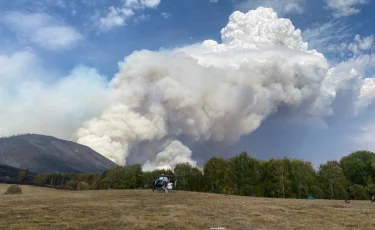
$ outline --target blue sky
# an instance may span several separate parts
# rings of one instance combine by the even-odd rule
[[[374,66],[370,65],[362,68],[360,58],[374,53],[372,36],[375,32],[373,24],[375,20],[375,2],[370,0],[318,0],[314,1],[302,0],[216,0],[44,0],[28,1],[24,0],[0,1],[0,57],[8,57],[21,52],[21,57],[8,58],[12,76],[33,77],[37,78],[41,76],[48,81],[55,81],[70,74],[72,70],[78,66],[86,66],[94,70],[87,74],[96,79],[100,75],[112,79],[119,70],[118,63],[135,51],[145,49],[154,50],[175,48],[201,42],[210,39],[220,42],[220,30],[227,25],[229,17],[234,11],[246,12],[261,6],[273,8],[279,16],[290,19],[295,27],[301,30],[303,38],[309,43],[309,49],[316,49],[324,55],[332,65],[349,60],[353,55],[360,59],[355,65],[364,72],[365,77],[371,77],[374,73]],[[269,118],[251,137],[245,137],[234,148],[221,150],[233,153],[247,149],[262,158],[288,155],[307,159],[319,163],[330,158],[337,158],[362,145],[342,144],[344,140],[334,136],[336,132],[346,133],[364,125],[356,120],[349,124],[344,122],[335,126],[336,117],[330,121],[332,128],[324,133],[297,125],[285,126],[284,122],[275,128],[278,119]],[[297,144],[291,147],[286,144],[292,142],[298,143],[309,142],[308,140],[316,140],[318,146],[313,148],[308,144]],[[209,145],[203,146],[198,145],[194,147],[198,151],[212,147],[211,152],[220,150]],[[367,113],[358,120],[371,122],[372,113]],[[281,138],[274,133],[290,133]],[[327,140],[331,143],[328,148],[322,149]],[[0,69],[0,78],[2,67],[5,74],[8,70],[3,65]],[[266,142],[269,137],[272,142],[273,147]],[[283,149],[279,155],[274,152],[278,149]],[[89,113],[95,114],[98,110],[92,109]],[[346,131],[339,131],[346,124]],[[268,152],[262,155],[261,151]],[[332,155],[326,156],[330,151]]]
[[[81,38],[73,39],[59,49],[50,49],[31,42],[17,41],[19,31],[9,31],[13,25],[2,27],[2,40],[6,40],[7,45],[0,48],[4,51],[10,52],[31,47],[46,62],[64,71],[69,71],[79,62],[96,68],[102,73],[111,77],[118,71],[117,62],[135,50],[146,49],[156,50],[160,48],[169,48],[203,40],[207,38],[219,39],[219,32],[228,19],[231,4],[226,3],[214,4],[202,1],[162,1],[157,7],[137,11],[134,16],[128,18],[125,25],[111,27],[108,31],[104,28],[100,28],[98,13],[104,18],[110,6],[121,7],[122,0],[102,1],[92,1],[2,1],[1,9],[5,12],[20,12],[24,14],[30,13],[37,14],[45,14],[51,17],[64,22],[64,26],[68,27],[80,34]],[[171,16],[167,18],[162,16],[163,12]]]
[[[328,29],[329,36],[338,36],[335,31],[345,25],[351,32],[343,31],[346,40],[350,42],[357,33],[363,36],[371,35],[375,30],[371,23],[375,20],[375,16],[372,12],[375,6],[374,1],[366,4],[354,4],[350,7],[357,9],[358,13],[346,16],[335,17],[334,13],[339,10],[327,8],[325,1],[308,1],[304,0],[278,1],[220,0],[215,3],[208,0],[191,1],[177,0],[163,0],[154,8],[149,8],[134,10],[134,15],[126,18],[124,24],[105,28],[100,27],[100,17],[104,18],[108,12],[110,6],[122,8],[124,0],[112,0],[108,1],[98,0],[61,0],[57,1],[47,0],[30,1],[22,0],[13,1],[0,1],[0,7],[3,14],[17,12],[23,15],[32,14],[38,14],[46,16],[43,20],[52,25],[61,25],[60,29],[68,28],[77,33],[57,48],[53,49],[27,39],[34,31],[23,31],[20,28],[16,28],[12,22],[3,24],[0,31],[2,44],[0,48],[1,53],[7,53],[32,48],[47,66],[52,66],[66,73],[79,63],[94,67],[109,77],[113,76],[117,71],[117,62],[121,60],[135,50],[146,49],[156,50],[160,48],[171,48],[209,39],[220,41],[220,31],[226,24],[231,13],[236,10],[245,12],[258,6],[273,7],[281,16],[290,18],[295,26],[303,31],[310,28],[315,28],[326,23],[337,23]],[[288,4],[296,4],[298,9],[293,8],[287,10]],[[339,7],[340,1],[330,1],[336,3]],[[27,24],[27,21],[21,21],[20,24]],[[21,38],[23,32],[26,38]],[[332,40],[332,44],[338,41]]]
[[[337,23],[328,29],[329,36],[337,36],[336,31],[341,27],[347,27],[351,32],[343,31],[346,40],[350,42],[356,33],[365,36],[372,35],[375,29],[371,24],[375,19],[373,12],[375,8],[375,3],[370,1],[366,4],[354,4],[349,7],[357,9],[358,13],[346,16],[335,17],[335,12],[339,11],[340,1],[330,0],[338,5],[337,9],[327,8],[327,4],[323,1],[312,1],[300,0],[284,1],[268,0],[264,1],[234,0],[220,0],[215,3],[208,0],[191,1],[177,0],[162,0],[156,7],[134,10],[134,15],[125,19],[124,25],[100,27],[100,17],[104,18],[108,12],[110,7],[123,7],[124,0],[60,0],[56,1],[46,0],[27,1],[23,0],[16,0],[12,1],[0,1],[0,7],[3,14],[17,12],[24,15],[31,14],[38,14],[50,17],[43,19],[48,23],[56,19],[56,24],[69,28],[77,34],[69,39],[62,45],[55,49],[49,48],[28,40],[20,38],[22,32],[20,28],[14,28],[13,22],[3,24],[0,31],[2,44],[0,49],[3,53],[7,53],[29,48],[33,49],[38,56],[49,66],[53,66],[63,72],[68,72],[78,63],[96,67],[101,73],[112,77],[117,71],[117,62],[135,50],[146,49],[156,50],[160,48],[171,48],[209,39],[220,41],[220,31],[226,24],[231,13],[236,10],[245,12],[258,6],[272,7],[283,17],[290,18],[295,26],[303,31],[311,28],[315,28],[326,23]],[[287,10],[288,4],[296,4],[298,9]],[[26,31],[24,37],[31,36],[32,31]],[[22,21],[21,24],[27,24],[27,21]],[[338,42],[332,39],[331,43]],[[351,2],[362,2],[359,0]]]

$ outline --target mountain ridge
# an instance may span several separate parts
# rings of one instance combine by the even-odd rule
[[[42,134],[22,134],[0,138],[0,164],[31,171],[38,173],[99,173],[118,165],[106,158],[89,147],[70,141]]]

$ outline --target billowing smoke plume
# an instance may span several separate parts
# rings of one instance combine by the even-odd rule
[[[22,133],[38,133],[75,141],[73,134],[85,120],[89,119],[97,115],[107,107],[110,100],[110,96],[107,90],[107,80],[98,74],[98,72],[94,69],[83,66],[77,67],[65,77],[61,77],[56,81],[58,73],[44,69],[38,57],[31,51],[15,52],[11,55],[0,55],[0,136],[7,136]]]
[[[162,169],[168,169],[173,170],[177,163],[188,163],[193,166],[196,166],[197,162],[191,159],[191,154],[192,154],[191,150],[187,147],[185,146],[179,141],[173,140],[175,141],[170,142],[168,146],[164,148],[164,150],[156,155],[155,160],[151,162],[150,160],[146,161],[146,162],[143,167],[143,170],[147,171],[151,171],[155,169],[155,168]]]
[[[302,40],[301,31],[294,28],[290,20],[281,18],[271,9],[262,7],[247,13],[235,12],[230,16],[228,25],[221,30],[222,43],[210,40],[197,44],[172,50],[154,52],[145,50],[138,51],[125,58],[120,70],[111,83],[112,92],[115,103],[99,116],[86,122],[77,132],[78,142],[89,146],[119,164],[124,165],[132,147],[140,144],[159,143],[159,147],[155,148],[154,152],[150,152],[144,169],[165,168],[181,162],[188,162],[195,166],[195,161],[191,159],[191,151],[178,140],[181,135],[197,141],[212,141],[233,144],[237,142],[241,136],[251,133],[259,127],[262,121],[280,108],[290,109],[302,114],[323,116],[332,114],[331,105],[335,99],[337,90],[358,76],[354,69],[345,71],[345,78],[339,72],[343,68],[329,69],[329,64],[322,54],[308,48],[308,44]],[[363,86],[362,97],[373,96],[373,91]],[[364,81],[368,88],[373,81]],[[358,80],[358,86],[362,86],[363,82]]]
[[[242,136],[252,133],[270,116],[281,110],[297,117],[318,118],[344,113],[348,116],[356,116],[370,106],[375,96],[375,83],[372,78],[362,78],[375,64],[374,55],[361,53],[367,50],[368,46],[361,46],[353,57],[332,67],[322,54],[310,49],[307,43],[303,41],[300,30],[296,29],[288,19],[278,18],[275,12],[268,8],[259,8],[246,13],[234,12],[230,17],[227,26],[221,30],[221,42],[208,40],[201,43],[169,50],[155,51],[139,50],[126,57],[120,67],[120,71],[109,83],[93,69],[79,66],[66,77],[53,81],[58,74],[44,71],[36,57],[28,51],[0,57],[0,114],[0,135],[31,132],[51,135],[76,141],[92,148],[120,165],[125,165],[131,158],[142,163],[145,171],[160,168],[172,168],[178,163],[187,162],[194,166],[198,163],[192,158],[193,154],[187,143],[217,143],[223,146],[237,143]],[[338,101],[342,101],[348,109],[343,112],[338,109]],[[365,140],[370,140],[374,132],[369,132]]]

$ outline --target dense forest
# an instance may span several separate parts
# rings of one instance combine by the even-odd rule
[[[261,161],[250,156],[245,151],[227,160],[220,157],[214,157],[208,160],[202,170],[186,164],[177,164],[173,171],[158,170],[151,172],[143,172],[140,164],[123,167],[118,167],[108,170],[101,174],[39,174],[35,176],[33,183],[40,186],[49,186],[59,188],[76,190],[97,189],[144,189],[149,188],[156,177],[162,173],[176,175],[171,178],[178,181],[176,189],[182,190],[262,197],[289,198],[306,198],[309,194],[318,199],[347,199],[368,200],[375,191],[375,153],[368,151],[356,151],[347,156],[343,157],[338,161],[328,161],[315,170],[310,162],[306,162],[302,160],[286,158]]]

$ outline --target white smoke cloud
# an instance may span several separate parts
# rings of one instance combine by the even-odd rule
[[[0,55],[0,136],[6,136],[21,133],[37,133],[51,135],[70,140],[76,140],[73,134],[80,125],[86,120],[96,116],[108,105],[109,97],[107,89],[107,80],[103,77],[94,69],[83,66],[78,66],[67,76],[55,81],[59,74],[49,71],[43,67],[42,62],[35,54],[29,51],[24,51],[6,55]]]
[[[130,149],[132,144],[136,143],[137,141],[150,140],[161,138],[166,134],[164,128],[164,120],[157,116],[149,117],[143,116],[129,107],[123,104],[115,105],[107,110],[107,111],[97,118],[95,118],[86,123],[87,129],[80,129],[77,134],[79,138],[78,142],[91,147],[118,164],[124,164],[127,156],[127,153]]]
[[[241,137],[257,130],[264,120],[281,109],[286,110],[301,117],[325,117],[335,113],[334,104],[339,98],[341,91],[350,91],[350,101],[344,101],[352,107],[351,116],[358,114],[370,106],[375,96],[375,85],[372,79],[364,77],[375,64],[374,55],[361,53],[348,60],[332,67],[321,53],[311,49],[301,36],[301,31],[295,28],[289,19],[280,18],[272,9],[261,7],[246,13],[234,12],[230,17],[227,26],[221,30],[221,42],[206,40],[201,43],[169,50],[155,51],[143,50],[137,51],[126,57],[120,66],[120,70],[109,83],[94,69],[82,66],[76,68],[67,76],[55,82],[58,74],[47,71],[33,52],[27,51],[0,57],[0,135],[29,132],[46,134],[73,140],[90,147],[120,165],[125,165],[133,149],[147,150],[138,154],[144,170],[152,170],[156,168],[173,168],[176,164],[187,162],[194,166],[198,163],[192,157],[192,150],[188,148],[182,140],[216,143],[228,145],[237,143]],[[365,39],[359,39],[357,44],[361,51],[368,50],[370,42]]]
[[[175,141],[170,142],[166,147],[165,147],[163,151],[158,153],[155,158],[152,162],[149,160],[143,165],[143,170],[146,171],[151,171],[155,169],[162,169],[173,170],[175,166],[179,163],[188,163],[194,167],[198,166],[197,165],[197,162],[191,159],[192,155],[192,151],[187,147],[183,145],[180,141]]]
[[[212,141],[233,144],[237,142],[241,136],[251,133],[259,127],[262,121],[281,107],[298,110],[303,113],[313,115],[330,115],[330,106],[334,99],[336,90],[342,86],[334,80],[332,70],[328,73],[329,65],[323,55],[313,50],[308,50],[308,44],[302,40],[301,31],[294,28],[290,20],[281,18],[271,9],[262,7],[247,13],[235,12],[230,16],[228,25],[222,29],[222,44],[210,39],[202,43],[176,49],[155,52],[144,50],[138,51],[125,58],[120,70],[111,83],[116,105],[104,111],[102,115],[87,122],[78,131],[78,142],[89,146],[121,165],[125,164],[131,148],[140,143],[147,144],[147,141],[160,140],[161,146],[164,138],[177,140],[179,136],[186,136],[197,141]],[[154,167],[162,167],[184,161],[192,162],[190,151],[179,142],[172,142],[181,149],[175,152],[168,147],[159,152],[151,153],[145,166],[149,171]],[[176,158],[176,152],[181,152],[182,157]]]

